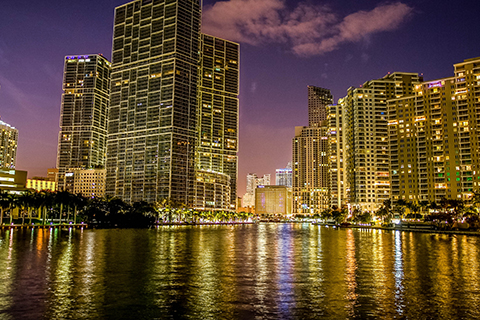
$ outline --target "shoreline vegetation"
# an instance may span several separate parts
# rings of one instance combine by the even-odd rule
[[[362,212],[358,208],[336,207],[311,215],[300,214],[287,216],[271,215],[267,216],[244,212],[204,210],[189,209],[185,204],[167,199],[159,199],[156,203],[138,202],[129,204],[116,197],[89,198],[64,191],[48,192],[49,191],[35,192],[30,191],[17,195],[0,191],[0,228],[148,228],[166,226],[228,225],[249,224],[261,222],[310,223],[336,228],[361,228],[423,232],[480,235],[480,221],[479,217],[480,193],[474,192],[474,197],[467,204],[461,200],[443,199],[439,204],[424,202],[417,204],[400,200],[385,200],[382,207],[375,212]]]
[[[159,199],[156,203],[136,202],[129,204],[116,197],[88,198],[78,194],[76,195],[65,191],[47,192],[49,191],[33,192],[29,191],[18,195],[0,192],[0,227],[4,228],[17,227],[51,227],[55,228],[74,227],[103,228],[150,228],[157,225],[195,224],[213,224],[226,223],[230,224],[253,223],[255,217],[252,213],[217,210],[197,210],[189,208],[184,204],[167,199]]]

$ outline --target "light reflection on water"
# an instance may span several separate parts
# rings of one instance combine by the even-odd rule
[[[6,319],[131,319],[369,319],[475,319],[480,318],[480,238],[476,237],[348,229],[335,229],[305,224],[261,224],[238,226],[173,226],[147,230],[83,230],[68,229],[0,230],[0,319]]]

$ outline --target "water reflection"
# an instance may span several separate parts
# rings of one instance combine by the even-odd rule
[[[245,319],[345,319],[349,318],[466,319],[480,318],[480,240],[476,237],[328,228],[303,224],[261,224],[241,226],[174,226],[148,230],[83,230],[33,229],[0,231],[0,318],[10,319],[69,318],[97,318],[126,319],[132,318]]]

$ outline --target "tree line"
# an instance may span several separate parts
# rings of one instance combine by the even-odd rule
[[[339,224],[347,222],[356,223],[369,223],[373,221],[375,217],[385,223],[390,223],[394,217],[406,217],[410,216],[414,218],[421,216],[424,221],[444,221],[448,223],[453,223],[462,219],[472,225],[480,226],[479,206],[480,204],[480,192],[474,192],[472,199],[467,202],[460,199],[452,199],[442,198],[439,203],[434,202],[424,201],[418,203],[401,199],[394,201],[390,199],[385,200],[380,209],[375,212],[362,211],[355,207],[350,213],[346,206],[341,208],[333,207],[313,216],[313,218],[328,220],[332,220]],[[408,208],[409,215],[404,214]]]
[[[196,210],[188,207],[184,204],[166,199],[161,199],[153,204],[142,201],[129,204],[116,197],[85,197],[80,194],[73,194],[67,191],[43,191],[37,192],[29,191],[19,194],[13,194],[0,191],[0,225],[8,224],[35,225],[77,224],[84,223],[99,227],[146,227],[158,224],[174,224],[187,223],[191,224],[204,223],[223,223],[234,222],[239,223],[253,220],[253,214],[221,211]]]

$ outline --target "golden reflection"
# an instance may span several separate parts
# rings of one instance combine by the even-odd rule
[[[257,240],[256,247],[256,259],[257,271],[254,277],[255,285],[254,293],[256,298],[256,308],[263,309],[266,304],[265,303],[269,289],[267,285],[266,285],[270,276],[268,268],[267,259],[268,252],[267,251],[267,239],[268,229],[271,224],[260,224],[258,228]],[[273,288],[270,288],[271,291]]]
[[[9,229],[5,231],[4,237],[0,238],[0,310],[6,310],[10,308],[12,304],[12,298],[10,294],[13,286],[14,275],[16,268],[16,255],[13,248],[13,241],[14,229]]]
[[[356,249],[355,240],[352,229],[348,229],[346,236],[346,250],[345,254],[346,258],[345,271],[345,282],[347,286],[346,298],[347,302],[346,309],[349,316],[352,317],[354,314],[354,307],[357,302],[358,295],[356,291],[357,289],[356,272],[358,267],[356,257]]]
[[[60,318],[70,311],[75,301],[71,296],[71,293],[73,289],[72,264],[73,260],[72,247],[73,247],[72,240],[72,230],[70,227],[65,246],[57,261],[57,265],[52,276],[51,291],[53,295],[51,299],[52,313],[53,318]]]

